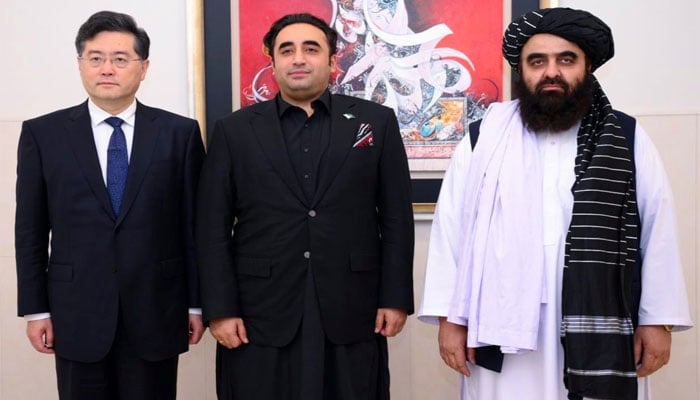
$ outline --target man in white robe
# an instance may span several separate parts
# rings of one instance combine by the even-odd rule
[[[610,119],[609,112],[599,112],[599,104],[610,105],[591,73],[613,55],[612,37],[606,25],[587,12],[567,9],[552,9],[529,13],[515,20],[504,35],[504,55],[521,77],[518,88],[521,100],[491,105],[483,120],[475,152],[468,138],[459,143],[443,181],[432,226],[423,298],[418,315],[421,321],[440,325],[438,338],[441,356],[447,365],[463,374],[461,398],[467,400],[506,400],[517,399],[550,400],[595,398],[569,391],[565,385],[565,352],[561,341],[562,319],[562,293],[567,237],[574,212],[573,188],[577,182],[576,161],[582,142],[578,139],[598,113]],[[679,254],[672,196],[661,159],[645,131],[636,124],[632,153],[637,208],[641,227],[638,245],[642,264],[638,314],[633,338],[637,380],[636,395],[629,391],[616,399],[650,399],[648,376],[669,361],[672,332],[692,327]],[[493,334],[487,328],[490,322],[509,324],[500,320],[524,320],[522,313],[534,314],[534,326],[522,330],[534,333],[532,343],[520,337],[508,338],[509,325]],[[475,347],[498,345],[504,356],[500,373],[475,365]],[[501,263],[506,246],[519,246],[514,253],[532,253],[539,259],[535,266],[518,262],[512,271]],[[525,208],[535,198],[534,212],[514,218],[504,218],[509,201],[520,187]],[[488,177],[478,184],[473,181],[490,174],[515,173],[517,178],[499,177],[490,193]],[[535,287],[535,309],[518,304],[522,292],[523,304],[533,295],[522,286]],[[503,295],[497,287],[508,283],[515,293]],[[483,202],[487,193],[497,200],[490,203]],[[494,268],[504,272],[490,279]],[[509,241],[510,232],[522,233]],[[494,172],[494,160],[502,160]],[[502,301],[501,297],[510,297],[516,301]],[[513,147],[523,151],[513,156]],[[526,271],[516,270],[524,264]]]

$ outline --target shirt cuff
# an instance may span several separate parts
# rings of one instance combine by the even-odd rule
[[[38,313],[34,314],[30,314],[24,315],[24,317],[25,321],[29,322],[30,321],[34,321],[43,319],[47,319],[51,317],[51,313]]]
[[[453,317],[448,316],[447,319],[448,322],[459,325],[464,326],[468,326],[468,321],[466,318],[455,316],[451,316]]]
[[[200,315],[202,315],[202,309],[200,308],[189,308],[189,314]]]

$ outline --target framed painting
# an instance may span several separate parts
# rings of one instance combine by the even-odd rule
[[[330,91],[366,98],[393,108],[397,114],[412,173],[415,211],[431,212],[439,191],[441,180],[454,148],[464,135],[469,123],[481,117],[489,103],[509,97],[510,75],[504,68],[500,50],[504,22],[529,10],[555,5],[550,1],[526,0],[436,0],[428,2],[419,0],[291,0],[284,2],[257,0],[208,0],[203,2],[204,103],[206,108],[204,126],[212,127],[214,121],[238,108],[273,98],[277,91],[269,59],[262,51],[262,37],[272,23],[283,15],[294,12],[310,12],[324,19],[339,32],[338,70],[331,80]]]

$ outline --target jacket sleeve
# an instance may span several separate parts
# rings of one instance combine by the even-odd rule
[[[49,312],[47,285],[48,248],[50,225],[49,219],[47,195],[42,168],[41,151],[29,123],[24,122],[19,140],[16,191],[15,241],[18,294],[18,316]]]
[[[194,224],[196,209],[196,197],[197,185],[204,157],[204,149],[199,126],[197,122],[193,121],[189,134],[186,148],[184,168],[184,199],[183,204],[184,208],[183,213],[185,217],[186,235],[188,280],[189,290],[189,308],[201,308],[199,288],[199,278],[197,265],[196,248],[194,236]]]
[[[200,287],[204,321],[225,317],[235,317],[241,315],[238,296],[238,286],[233,262],[232,233],[235,217],[235,209],[236,189],[233,184],[233,177],[231,154],[223,125],[220,121],[216,123],[200,177],[197,201],[196,228],[195,232],[199,265]]]
[[[411,315],[414,310],[413,277],[414,236],[414,224],[411,197],[411,183],[406,153],[404,148],[395,114],[387,109],[386,129],[379,168],[378,214],[381,239],[381,251],[382,259],[379,301],[379,307],[387,307],[404,309]]]

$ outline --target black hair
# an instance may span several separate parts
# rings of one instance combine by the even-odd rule
[[[275,41],[280,31],[289,25],[302,23],[311,25],[321,30],[325,35],[330,51],[331,56],[337,53],[337,39],[338,35],[336,31],[332,28],[322,19],[308,13],[297,13],[284,16],[273,23],[269,30],[265,35],[263,39],[263,44],[269,56],[274,58],[274,49]]]
[[[77,34],[75,41],[76,50],[79,56],[82,55],[86,41],[90,40],[100,33],[105,31],[112,32],[123,32],[132,34],[134,37],[134,50],[142,60],[148,59],[149,54],[150,40],[145,30],[137,26],[136,22],[130,15],[109,11],[101,11],[90,16],[86,22],[81,25]]]

